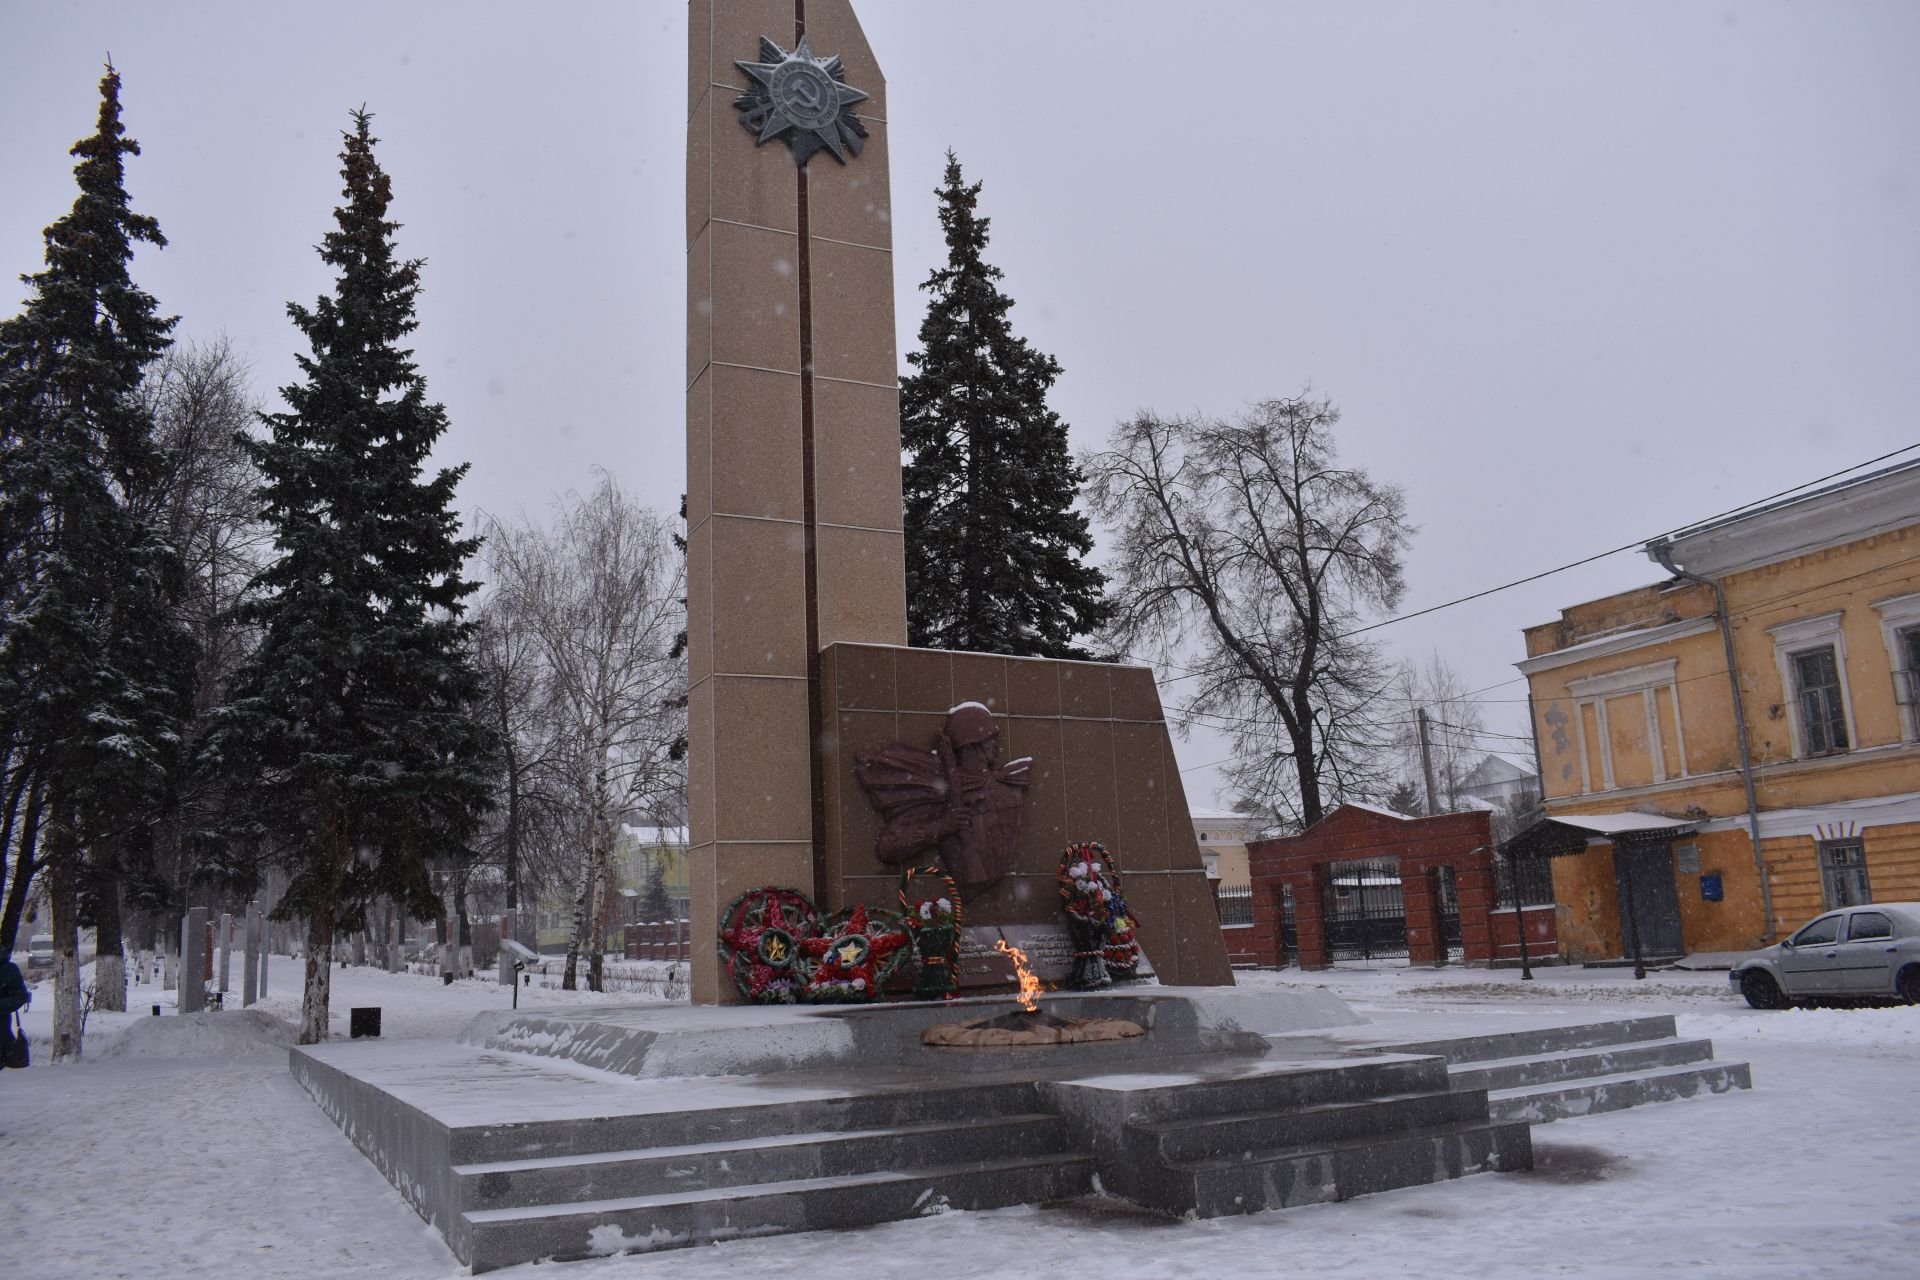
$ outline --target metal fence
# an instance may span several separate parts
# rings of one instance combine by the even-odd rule
[[[627,960],[665,962],[686,962],[691,960],[691,932],[689,920],[633,923],[624,927],[622,940],[624,956]]]
[[[1244,926],[1253,924],[1253,891],[1250,885],[1222,887],[1217,891],[1221,926]]]
[[[1551,859],[1542,857],[1506,856],[1495,854],[1493,867],[1497,907],[1512,910],[1515,906],[1515,890],[1517,885],[1521,904],[1527,906],[1552,906],[1555,902]]]

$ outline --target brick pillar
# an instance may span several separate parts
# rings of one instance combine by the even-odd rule
[[[1446,954],[1439,915],[1440,898],[1438,868],[1403,861],[1401,869],[1401,883],[1410,966],[1440,967],[1445,964]]]
[[[1289,875],[1285,880],[1293,887],[1295,924],[1298,941],[1298,962],[1301,970],[1320,970],[1329,967],[1331,961],[1324,920],[1324,898],[1329,879],[1329,869],[1321,863],[1302,875]]]
[[[1495,898],[1492,870],[1489,862],[1484,855],[1476,860],[1455,864],[1456,888],[1459,906],[1464,963],[1485,966],[1493,959],[1493,945],[1489,913],[1494,906]]]

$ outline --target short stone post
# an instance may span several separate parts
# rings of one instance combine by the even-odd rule
[[[195,906],[187,911],[183,931],[179,974],[177,1008],[181,1014],[197,1012],[204,1007],[208,965],[206,951],[207,909]]]

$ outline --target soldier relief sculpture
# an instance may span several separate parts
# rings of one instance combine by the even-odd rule
[[[885,823],[875,845],[879,860],[892,866],[936,853],[964,894],[973,895],[992,887],[1008,873],[1016,856],[1022,808],[1031,779],[1031,759],[1022,758],[997,766],[999,730],[989,708],[977,702],[964,702],[950,709],[943,729],[930,749],[897,742],[881,751],[856,755],[856,776]]]

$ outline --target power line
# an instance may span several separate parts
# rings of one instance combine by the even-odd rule
[[[1920,448],[1920,441],[1812,480],[1800,483],[1774,494],[1747,502],[1719,514],[1672,527],[1658,534],[1576,560],[1572,562],[1464,596],[1386,619],[1343,633],[1337,638],[1344,639],[1479,599],[1591,563],[1615,554],[1644,547],[1649,542],[1668,533],[1732,516],[1748,509],[1783,497]]]

